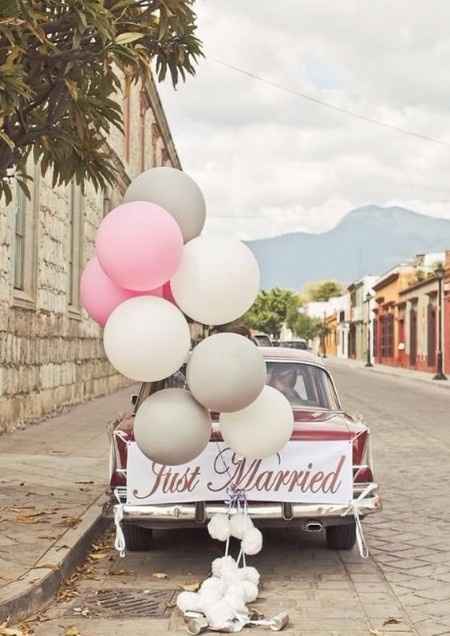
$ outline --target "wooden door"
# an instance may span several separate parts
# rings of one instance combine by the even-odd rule
[[[409,360],[410,366],[415,367],[417,358],[417,312],[415,308],[410,309],[410,329],[409,356]]]
[[[436,307],[431,303],[429,303],[427,309],[427,365],[430,367],[436,367],[436,342],[437,320],[437,314]]]

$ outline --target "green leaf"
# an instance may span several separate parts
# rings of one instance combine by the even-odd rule
[[[0,130],[0,139],[1,139],[8,145],[10,149],[13,149],[15,146],[14,142],[11,139],[4,131]]]
[[[131,32],[127,33],[123,33],[117,36],[115,40],[117,44],[124,45],[129,44],[138,40],[142,39],[144,36],[144,34],[135,32]]]

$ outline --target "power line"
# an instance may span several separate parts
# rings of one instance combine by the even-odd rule
[[[215,62],[227,68],[282,91],[335,111],[390,130],[426,141],[450,147],[450,142],[413,131],[357,113],[353,111],[319,99],[313,96],[282,85],[246,70],[224,62],[214,58],[210,58]]]

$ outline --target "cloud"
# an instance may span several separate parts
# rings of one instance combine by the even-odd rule
[[[200,184],[208,202],[208,231],[219,231],[245,238],[257,238],[296,230],[325,231],[334,226],[350,209],[369,203],[384,205],[394,202],[429,215],[450,217],[450,188],[447,184],[450,149],[450,115],[447,108],[450,98],[450,41],[447,34],[450,6],[445,0],[435,0],[432,12],[426,4],[401,0],[394,3],[348,0],[344,3],[331,3],[327,0],[283,0],[283,4],[261,0],[246,3],[241,0],[198,0],[199,32],[204,41],[207,59],[200,63],[197,76],[175,91],[166,83],[159,88],[183,166]],[[223,66],[218,61],[237,66],[284,86],[372,118],[448,141],[449,146],[435,144],[369,124],[274,88]]]

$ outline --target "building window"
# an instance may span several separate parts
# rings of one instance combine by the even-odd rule
[[[33,307],[35,300],[37,263],[36,264],[39,199],[40,170],[36,165],[34,170],[31,196],[31,200],[27,200],[26,196],[20,187],[16,184],[13,213],[14,240],[12,282],[14,290],[14,304],[26,308]]]
[[[14,266],[14,287],[16,290],[25,291],[25,260],[26,248],[25,244],[26,236],[26,197],[19,185],[16,185],[16,200],[15,223],[15,243]]]
[[[381,357],[393,357],[394,349],[394,316],[391,314],[387,314],[380,317],[380,328],[381,344],[380,348],[381,352]]]
[[[69,267],[68,278],[68,300],[70,308],[78,312],[80,303],[79,298],[80,267],[81,261],[81,256],[80,251],[81,247],[82,213],[82,197],[80,188],[72,182],[70,186],[69,232],[69,254],[68,263]]]

